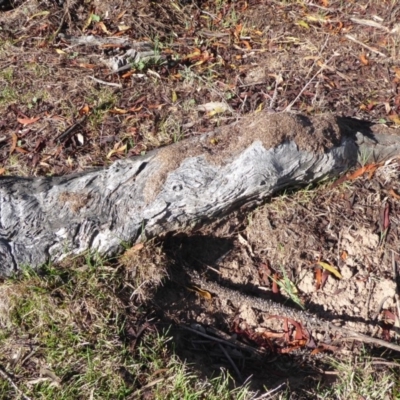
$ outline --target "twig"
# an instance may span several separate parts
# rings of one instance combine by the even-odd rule
[[[236,348],[240,348],[241,350],[245,350],[249,352],[253,355],[260,356],[264,353],[263,352],[243,343],[240,342],[235,339],[231,338],[228,339],[230,340],[225,339],[221,339],[207,334],[194,329],[190,328],[186,326],[182,325],[181,328],[197,334],[198,335],[207,338],[216,342],[220,343]]]
[[[400,364],[395,362],[383,361],[371,361],[371,364],[376,365],[384,365],[390,367],[400,368]]]
[[[56,141],[59,142],[67,140],[82,123],[86,120],[87,116],[88,115],[84,115],[81,119],[72,125],[68,128],[56,138]]]
[[[325,69],[327,64],[335,57],[339,55],[340,54],[334,53],[328,60],[327,62],[322,65],[319,69],[306,84],[301,90],[294,100],[284,109],[284,112],[289,112],[294,104],[295,104],[300,97],[303,93],[316,77],[319,73],[320,74],[323,69]]]
[[[398,271],[396,267],[396,264],[393,249],[392,251],[392,261],[393,275],[396,286],[395,301],[396,301],[397,311],[397,319],[396,323],[398,323],[400,320],[400,308],[399,283],[399,276]]]
[[[233,361],[229,354],[223,346],[219,343],[218,344],[219,348],[221,349],[225,356],[228,360],[231,365],[235,371],[241,383],[242,381],[243,383],[243,378],[239,370],[236,365]]]
[[[400,352],[400,346],[380,339],[375,338],[359,333],[350,330],[345,328],[342,328],[343,332],[345,332],[349,335],[344,338],[341,339],[346,340],[356,340],[360,341],[364,343],[368,343],[387,348],[393,350],[397,352]]]
[[[98,83],[105,85],[111,86],[113,87],[122,88],[122,84],[120,84],[109,82],[104,81],[99,79],[92,76],[89,76],[89,78]]]
[[[31,398],[25,395],[18,387],[14,382],[11,377],[0,364],[0,374],[3,378],[4,379],[9,382],[9,383],[14,389],[17,393],[23,400],[31,400]]]
[[[266,399],[268,397],[272,396],[272,395],[283,387],[286,386],[286,382],[284,382],[282,383],[273,389],[257,397],[252,399],[253,400],[257,400]]]
[[[352,35],[346,34],[345,37],[350,40],[358,44],[372,52],[373,52],[385,58],[387,57],[385,54],[369,46],[358,40],[354,37]]]
[[[389,33],[390,31],[388,28],[379,23],[375,21],[363,19],[354,18],[350,18],[351,21],[358,24],[366,26],[375,27],[373,28],[381,29]]]

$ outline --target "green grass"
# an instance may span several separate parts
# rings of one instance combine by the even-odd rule
[[[170,339],[168,332],[160,333],[154,326],[145,331],[137,346],[132,348],[126,339],[125,328],[130,319],[139,319],[145,316],[128,314],[126,304],[119,297],[124,290],[126,271],[121,267],[112,267],[105,262],[97,263],[80,258],[77,263],[58,268],[48,267],[37,273],[26,268],[21,276],[6,280],[0,287],[0,300],[7,306],[0,310],[0,364],[12,377],[19,390],[31,398],[54,399],[113,399],[140,398],[145,395],[155,399],[244,399],[251,392],[246,388],[232,389],[233,382],[229,375],[222,375],[210,381],[202,380],[184,363],[175,356],[168,345]],[[16,392],[9,382],[0,379],[0,398],[15,398]]]

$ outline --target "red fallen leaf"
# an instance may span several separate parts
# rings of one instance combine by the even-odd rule
[[[132,75],[137,71],[131,70],[122,75],[122,78],[126,79],[132,76]]]
[[[133,107],[129,109],[127,110],[131,112],[136,112],[140,111],[143,107],[143,105],[138,106],[140,107]]]
[[[27,154],[30,153],[29,151],[20,147],[16,147],[15,150],[15,151],[23,154]]]
[[[287,354],[299,349],[300,349],[305,346],[297,345],[292,347],[283,348],[278,352],[282,354]]]
[[[324,270],[322,274],[321,289],[323,289],[325,285],[330,274],[329,272]]]
[[[347,177],[349,180],[353,180],[361,176],[366,172],[369,172],[373,174],[379,166],[381,166],[380,162],[376,164],[369,164],[362,167],[358,169],[352,174],[351,174]]]
[[[276,332],[264,331],[266,332],[262,332],[262,336],[266,338],[266,339],[277,338],[284,338],[282,337],[286,334],[281,332]]]
[[[306,330],[305,331],[301,323],[299,323],[292,319],[287,317],[283,317],[276,315],[272,315],[267,318],[269,319],[283,319],[284,321],[284,327],[285,331],[288,331],[288,323],[292,324],[295,328],[296,331],[294,340],[297,340],[308,339],[308,334]]]
[[[315,270],[316,290],[319,290],[321,288],[322,278],[322,272],[321,268],[317,268],[316,266]]]
[[[339,347],[330,345],[323,343],[321,343],[318,347],[311,352],[311,355],[315,355],[320,353],[323,352],[328,351],[335,352],[339,350]]]
[[[284,320],[284,329],[286,342],[289,343],[290,340],[289,333],[288,319],[286,317]]]
[[[39,120],[42,117],[37,117],[33,118],[17,118],[17,121],[22,124],[25,125],[31,124]]]
[[[331,184],[331,188],[333,188],[347,181],[348,179],[349,178],[345,175],[343,175],[343,176],[339,178],[334,182]]]
[[[395,314],[392,312],[388,310],[384,310],[382,316],[384,320],[388,322],[388,321],[392,321],[393,324],[396,320],[397,319]]]
[[[280,294],[280,289],[278,283],[277,283],[279,279],[279,276],[276,272],[274,275],[273,273],[272,284],[272,292],[275,294]]]

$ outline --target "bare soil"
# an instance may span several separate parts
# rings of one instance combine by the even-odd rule
[[[281,125],[281,138],[267,138],[277,144],[290,137],[290,132],[309,117],[322,119],[320,141],[311,143],[305,124],[303,148],[321,151],[340,140],[340,133],[329,131],[329,118],[354,117],[388,126],[400,126],[400,56],[400,5],[392,1],[336,1],[292,2],[272,0],[246,1],[137,1],[134,6],[127,0],[97,1],[67,0],[63,2],[29,0],[0,3],[0,174],[28,176],[61,175],[111,163],[119,158],[135,156],[221,127],[227,140],[212,144],[213,149],[225,146],[239,146],[252,132],[240,132],[240,118],[254,118],[254,129],[258,129],[264,110],[270,111],[267,124]],[[363,333],[398,342],[392,318],[398,317],[394,294],[398,293],[395,271],[399,263],[399,160],[392,160],[372,173],[339,184],[325,183],[320,186],[278,196],[251,213],[241,211],[197,232],[180,232],[162,239],[156,254],[138,252],[140,262],[123,261],[129,275],[141,265],[142,281],[149,282],[125,302],[145,307],[163,328],[172,324],[177,353],[207,375],[227,367],[239,382],[252,373],[254,389],[289,379],[293,387],[317,382],[325,368],[324,357],[334,351],[337,357],[361,351],[360,344],[350,345],[321,333],[313,338],[317,355],[301,343],[284,336],[285,324],[276,325],[274,338],[267,318],[252,308],[233,308],[228,299],[211,298],[190,285],[187,269],[194,269],[204,276],[245,293],[268,297],[298,308],[292,299],[298,299],[307,310]],[[121,46],[75,45],[68,39],[91,35],[102,38],[122,37],[134,42],[150,42],[158,52],[159,60],[133,64],[130,69],[114,72],[106,62],[130,50]],[[182,329],[182,325],[216,336],[207,329],[214,328],[266,353],[262,359],[253,359],[250,352],[234,350],[229,358],[214,341]],[[328,263],[341,272],[342,279],[323,273],[320,262]],[[197,106],[219,101],[224,107],[207,112]],[[278,290],[273,283],[286,281],[294,285]],[[285,110],[305,117],[280,115]],[[164,269],[168,273],[160,287]],[[235,128],[224,126],[239,121]]]

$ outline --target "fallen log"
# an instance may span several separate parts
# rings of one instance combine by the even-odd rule
[[[385,127],[327,115],[309,118],[300,115],[259,113],[242,119],[236,123],[198,137],[194,137],[154,151],[144,156],[116,161],[109,167],[66,176],[36,178],[0,177],[0,275],[6,276],[24,266],[37,267],[50,261],[58,262],[69,256],[91,251],[108,256],[121,252],[127,245],[143,238],[149,238],[170,231],[185,229],[225,215],[243,205],[255,205],[284,188],[308,184],[329,176],[336,176],[355,164],[360,155],[372,162],[398,155],[400,151],[400,138],[395,131]]]

